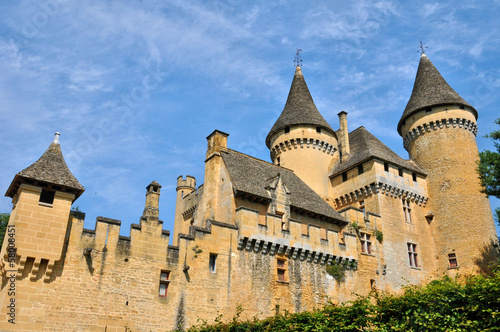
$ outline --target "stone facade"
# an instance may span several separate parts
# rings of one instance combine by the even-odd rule
[[[139,224],[132,224],[129,237],[119,236],[121,221],[98,216],[94,230],[83,229],[85,213],[71,210],[71,205],[84,190],[65,165],[57,138],[38,162],[17,174],[7,193],[14,201],[7,235],[1,254],[2,289],[0,293],[0,330],[45,331],[164,331],[184,328],[204,321],[212,322],[221,314],[228,320],[241,311],[241,319],[262,318],[284,312],[298,312],[321,307],[329,301],[343,302],[376,289],[397,292],[406,284],[422,284],[443,274],[476,273],[487,263],[488,256],[496,250],[495,233],[490,206],[480,189],[476,173],[477,147],[475,141],[477,112],[448,87],[432,87],[434,81],[420,75],[437,72],[426,56],[421,62],[412,96],[398,128],[411,159],[403,160],[362,127],[348,133],[346,112],[339,113],[340,129],[335,132],[317,110],[298,66],[285,109],[265,140],[271,152],[272,164],[229,149],[227,134],[217,130],[207,137],[204,184],[197,186],[195,177],[189,176],[177,178],[177,199],[173,234],[163,228],[158,208],[162,185],[154,181],[147,186],[145,208]],[[333,278],[327,271],[327,266],[336,264],[345,269],[343,280]],[[448,93],[446,101],[429,94],[427,89]]]

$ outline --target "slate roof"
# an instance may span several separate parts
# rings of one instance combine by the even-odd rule
[[[308,88],[301,70],[300,66],[297,66],[285,106],[280,116],[271,129],[266,138],[266,144],[270,149],[270,139],[272,135],[288,126],[295,125],[302,125],[307,124],[321,127],[335,134],[330,125],[326,121],[317,109]]]
[[[85,189],[78,181],[71,172],[67,166],[62,153],[60,144],[57,142],[52,142],[43,155],[34,163],[18,173],[16,175],[5,195],[9,197],[14,197],[20,184],[28,181],[29,180],[43,182],[47,184],[58,186],[62,188],[69,189],[76,194],[75,199],[81,195]]]
[[[373,135],[365,128],[362,126],[349,133],[350,152],[350,156],[348,160],[337,165],[330,174],[330,177],[335,176],[370,159],[376,158],[390,163],[420,174],[426,175],[426,173],[412,161],[406,160],[403,159],[384,144]]]
[[[290,192],[290,204],[292,208],[314,213],[342,223],[347,222],[338,212],[327,203],[298,177],[293,171],[249,156],[229,149],[221,152],[224,163],[229,173],[234,189],[238,192],[245,193],[262,198],[270,200],[271,197],[266,188],[269,186],[270,180],[280,175],[283,183]]]
[[[477,120],[477,111],[468,103],[452,88],[449,85],[426,55],[422,54],[416,76],[412,93],[397,127],[398,131],[401,136],[401,128],[405,120],[413,114],[423,109],[435,106],[450,104],[455,104],[470,107],[474,112]]]

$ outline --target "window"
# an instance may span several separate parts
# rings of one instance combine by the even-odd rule
[[[284,131],[285,133],[289,133],[290,131],[290,127],[288,126],[286,127],[285,127]]]
[[[370,279],[370,286],[371,290],[376,290],[376,281],[374,279]]]
[[[301,225],[302,235],[305,236],[309,236],[309,225],[306,223],[302,223]]]
[[[320,236],[321,240],[327,240],[327,229],[325,228],[320,228]]]
[[[167,292],[170,281],[169,278],[170,272],[168,271],[164,271],[162,270],[160,274],[159,292],[159,296],[161,297],[165,297],[167,296]]]
[[[410,201],[405,199],[402,200],[403,205],[403,209],[405,222],[412,223],[411,216],[411,212]]]
[[[412,173],[412,178],[415,183],[417,180],[417,178],[416,173]]]
[[[345,173],[342,173],[342,180],[343,182],[347,181],[348,177],[347,176],[347,172],[343,172]]]
[[[277,280],[283,282],[287,281],[286,280],[286,260],[281,258],[278,258],[277,261]]]
[[[209,257],[209,269],[211,273],[216,273],[216,266],[217,254],[215,254],[211,253]]]
[[[409,259],[409,263],[411,267],[418,268],[418,262],[416,249],[417,245],[412,243],[407,243],[408,253]]]
[[[371,237],[371,235],[365,233],[361,233],[360,235],[361,249],[362,253],[368,254],[372,254],[372,249],[371,247],[372,243],[370,239]]]
[[[401,176],[402,178],[403,174],[403,169],[402,168],[398,168],[398,172],[399,176]]]
[[[287,230],[287,227],[285,215],[281,213],[278,213],[279,216],[280,214],[281,220],[281,229],[283,230]]]
[[[448,255],[449,261],[449,266],[450,268],[454,268],[458,267],[458,263],[457,261],[456,254],[454,253],[452,253]]]
[[[384,162],[384,171],[388,172],[389,170],[389,164],[386,162]]]
[[[363,216],[364,218],[366,217],[365,210],[365,205],[364,201],[360,201],[359,203],[359,207],[362,211],[363,212]]]
[[[363,174],[364,171],[362,163],[361,165],[358,165],[358,173],[359,175]]]
[[[280,157],[277,157],[277,165],[280,166]]]
[[[317,133],[321,133],[321,127],[316,127],[316,131]]]
[[[47,189],[42,189],[42,191],[40,195],[39,202],[52,205],[54,200],[55,195],[55,191],[45,190]]]

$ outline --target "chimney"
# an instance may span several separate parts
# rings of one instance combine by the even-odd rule
[[[341,162],[347,160],[350,154],[349,137],[347,123],[347,116],[348,112],[342,111],[338,113],[339,121],[339,125],[340,129],[339,130],[339,149],[341,153]]]
[[[215,154],[220,155],[220,151],[226,149],[227,149],[227,137],[230,135],[228,134],[218,130],[214,130],[207,138],[207,152],[206,156],[207,160],[213,156]]]

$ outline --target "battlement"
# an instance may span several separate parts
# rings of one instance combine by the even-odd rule
[[[83,228],[85,214],[78,212],[72,211],[71,216],[71,232],[69,242],[71,248],[77,247],[89,251],[95,250],[99,252],[105,250],[106,252],[125,256],[133,256],[136,258],[145,258],[159,260],[163,260],[167,258],[168,254],[170,231],[162,229],[163,221],[141,217],[140,224],[131,224],[130,229],[130,236],[123,236],[119,235],[121,227],[121,221],[114,219],[102,217],[97,217],[95,228],[92,230]]]
[[[196,188],[196,181],[195,177],[188,175],[187,174],[185,180],[182,175],[177,178],[177,186],[176,190],[178,191],[182,189],[190,189],[195,190]]]

